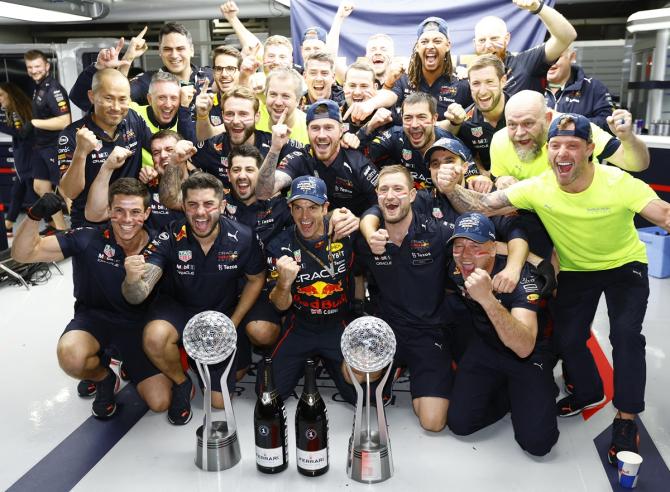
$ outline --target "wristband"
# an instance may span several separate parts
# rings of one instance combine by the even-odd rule
[[[545,0],[540,0],[540,1],[539,5],[537,9],[533,11],[530,11],[531,14],[535,15],[539,14],[542,9],[543,9],[545,2]]]

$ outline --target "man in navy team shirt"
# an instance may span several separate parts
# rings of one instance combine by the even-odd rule
[[[58,343],[57,352],[59,364],[67,374],[75,378],[95,381],[96,390],[92,410],[95,417],[104,419],[113,416],[117,409],[113,396],[118,387],[118,377],[101,362],[104,351],[112,345],[118,349],[124,361],[124,367],[142,398],[152,410],[159,412],[166,411],[170,398],[170,383],[148,359],[142,349],[142,333],[148,301],[135,305],[128,304],[120,293],[124,277],[123,262],[141,252],[151,239],[152,233],[143,226],[150,212],[148,190],[141,182],[131,178],[122,178],[111,185],[109,192],[109,222],[95,227],[79,228],[54,236],[38,238],[38,222],[60,208],[62,201],[53,193],[46,194],[33,205],[14,238],[12,255],[19,262],[50,262],[73,256],[73,272],[75,304],[73,318],[67,326]]]
[[[510,410],[515,437],[521,448],[533,455],[540,456],[547,454],[558,440],[557,418],[554,399],[553,367],[555,360],[550,351],[544,331],[547,325],[546,310],[540,308],[541,280],[528,263],[524,266],[520,281],[511,293],[499,293],[493,288],[492,278],[505,267],[506,259],[496,254],[495,229],[492,221],[480,213],[462,214],[457,220],[453,237],[453,259],[448,269],[450,279],[458,286],[462,299],[472,314],[472,321],[477,335],[469,346],[460,361],[454,384],[448,415],[448,426],[456,435],[468,435],[499,420]]]
[[[97,72],[93,79],[92,90],[88,93],[94,108],[81,119],[71,124],[60,133],[58,148],[58,165],[67,168],[59,187],[62,193],[73,200],[71,213],[72,225],[76,227],[85,224],[84,210],[89,189],[100,168],[112,151],[117,146],[125,148],[133,152],[123,166],[115,171],[111,178],[112,182],[121,177],[138,177],[141,165],[142,147],[148,147],[151,133],[143,119],[136,113],[128,108],[130,101],[130,87],[127,79],[119,71],[108,68]]]
[[[184,425],[192,418],[190,401],[193,385],[180,364],[178,343],[186,323],[193,316],[205,310],[215,310],[228,315],[237,328],[256,300],[264,284],[265,275],[264,260],[258,239],[249,227],[222,216],[225,206],[223,187],[218,179],[206,173],[198,172],[188,177],[181,186],[185,219],[173,222],[150,243],[142,254],[128,258],[125,264],[126,274],[122,287],[124,297],[132,304],[139,304],[147,298],[162,276],[160,295],[149,316],[150,320],[144,331],[144,349],[151,360],[172,382],[172,402],[168,412],[168,420],[175,425]],[[219,379],[225,363],[218,364],[212,375],[213,403],[217,408],[224,408]],[[246,277],[245,287],[238,297],[238,282]],[[229,384],[234,382],[233,372]]]

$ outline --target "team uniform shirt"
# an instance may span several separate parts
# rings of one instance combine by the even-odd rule
[[[545,43],[524,51],[516,53],[507,52],[503,61],[506,69],[507,79],[504,89],[504,91],[508,98],[520,91],[528,89],[543,93],[546,85],[546,75],[549,68],[557,60],[553,60],[549,64],[546,60],[545,49]]]
[[[341,106],[345,102],[343,89],[340,85],[335,83],[331,87],[331,94],[329,99],[335,102]],[[301,110],[306,111],[307,107],[314,103],[315,101],[310,101],[309,94],[305,94],[299,102],[298,106]]]
[[[379,170],[386,165],[400,164],[407,168],[414,180],[414,187],[418,189],[425,189],[433,187],[429,168],[425,162],[421,150],[414,148],[406,136],[402,127],[396,125],[390,129],[366,138],[361,144],[367,147],[366,154]],[[445,137],[453,138],[452,134],[438,127],[435,127],[435,140]]]
[[[331,210],[341,207],[347,207],[353,214],[358,216],[368,208],[378,202],[375,189],[378,177],[377,171],[373,164],[360,152],[349,149],[341,149],[333,162],[327,166],[320,161],[313,157],[310,146],[304,150],[288,153],[279,163],[277,169],[289,175],[291,179],[307,175],[319,177],[326,183],[328,199]]]
[[[369,138],[363,127],[374,117],[374,112],[364,120],[357,123],[352,120],[350,116],[343,120],[343,131],[346,132],[356,134],[361,141],[365,140]],[[374,133],[381,133],[393,127],[394,123],[390,122],[376,129]],[[394,121],[400,122],[400,116],[397,114],[395,106],[390,108],[388,108]],[[345,100],[340,107],[340,113],[343,117],[349,109],[349,107]],[[362,149],[365,153],[365,149]]]
[[[632,218],[658,196],[647,184],[616,167],[595,165],[593,180],[586,190],[579,193],[567,193],[560,189],[551,170],[546,171],[539,176],[516,184],[504,191],[514,207],[535,211],[544,225],[558,253],[561,271],[597,271],[613,269],[631,262],[647,263],[645,244],[640,241]]]
[[[171,221],[178,220],[185,218],[183,212],[170,209],[160,203],[159,190],[159,180],[156,178],[146,185],[150,193],[150,203],[151,213],[146,222],[151,229],[158,231],[164,229]]]
[[[293,113],[294,124],[291,128],[291,138],[305,145],[309,145],[309,139],[307,131],[306,114],[302,111],[296,108]],[[271,122],[267,107],[264,101],[260,101],[259,109],[260,117],[256,125],[256,130],[258,130],[271,133],[271,127],[273,123]]]
[[[414,214],[408,232],[400,247],[387,242],[385,254],[373,255],[364,238],[358,237],[355,250],[361,263],[372,273],[380,290],[380,317],[389,323],[394,329],[399,326],[416,328],[425,327],[435,328],[442,327],[448,320],[444,303],[446,279],[446,268],[448,260],[447,243],[454,231],[446,224],[433,218]]]
[[[199,312],[205,310],[215,310],[225,313],[230,313],[237,302],[238,295],[237,282],[246,275],[255,275],[264,271],[264,259],[258,239],[250,228],[222,216],[219,221],[220,231],[206,256],[185,219],[173,222],[156,237],[145,249],[143,253],[147,262],[160,267],[163,271],[161,282],[161,294],[166,293],[188,312]]]
[[[117,244],[111,225],[111,223],[94,227],[76,228],[56,236],[64,258],[73,257],[73,274],[75,309],[84,308],[92,309],[108,317],[116,323],[121,319],[135,322],[142,320],[151,298],[138,305],[129,304],[122,295],[121,287],[126,275],[124,264],[126,256],[122,247]],[[147,230],[149,241],[154,233]]]
[[[548,107],[563,113],[574,113],[586,116],[592,123],[609,132],[606,118],[612,114],[614,108],[611,95],[607,87],[599,80],[586,77],[583,70],[580,66],[572,65],[571,74],[564,87],[559,88],[555,94],[548,88],[544,92]]]
[[[269,269],[268,278],[270,287],[278,277],[276,261],[284,255],[291,257],[300,265],[300,269],[291,287],[292,309],[298,319],[313,324],[317,324],[341,321],[349,314],[354,291],[352,265],[354,260],[353,243],[349,236],[330,243],[325,235],[316,240],[310,241],[300,237],[296,227],[292,226],[279,234],[267,245],[268,265]],[[328,228],[327,220],[323,222],[326,231]]]
[[[461,125],[457,137],[469,148],[477,162],[486,170],[490,170],[491,166],[490,148],[492,139],[494,134],[507,125],[503,114],[495,127],[488,123],[479,109],[474,105],[467,110],[466,119]]]
[[[464,107],[468,107],[472,102],[468,81],[444,75],[439,76],[431,86],[421,76],[418,88],[411,88],[407,74],[403,74],[394,84],[392,91],[398,98],[395,104],[396,114],[400,115],[403,101],[410,94],[414,92],[424,92],[433,96],[437,101],[437,108],[438,120],[443,120],[448,107],[451,103],[457,103]]]
[[[550,167],[548,158],[547,143],[543,146],[540,153],[534,160],[527,162],[522,162],[517,155],[506,128],[495,133],[491,142],[490,152],[491,158],[491,173],[494,177],[507,176],[512,176],[521,181],[541,174]],[[621,144],[619,140],[592,123],[591,128],[595,147],[593,155],[594,163],[604,160],[614,154]]]
[[[230,164],[228,157],[232,149],[232,145],[228,134],[224,132],[204,141],[196,142],[197,152],[193,157],[192,161],[194,165],[220,179],[227,190],[231,188],[228,173]],[[254,131],[254,140],[253,144],[259,151],[264,159],[270,149],[272,140],[272,134],[258,129]],[[286,153],[304,148],[302,144],[294,140],[290,139],[282,149],[280,157]]]
[[[268,200],[257,200],[251,204],[245,204],[237,198],[231,193],[226,194],[226,203],[225,212],[226,216],[251,228],[258,236],[262,244],[265,245],[280,232],[294,223],[288,207],[286,200],[283,196],[275,196]]]
[[[149,129],[143,119],[133,110],[129,110],[127,115],[117,127],[115,135],[110,137],[93,121],[91,113],[86,114],[82,119],[71,124],[62,131],[58,139],[58,164],[61,169],[66,168],[71,164],[76,145],[76,131],[84,126],[93,132],[99,140],[98,147],[85,158],[85,186],[81,193],[73,199],[71,213],[72,224],[76,227],[85,223],[84,210],[89,190],[102,165],[116,146],[120,146],[132,151],[133,153],[125,162],[123,166],[112,173],[110,184],[121,177],[138,177],[141,166],[142,155],[140,151],[143,147],[148,147],[151,134]]]
[[[449,279],[456,285],[463,300],[472,314],[472,321],[476,332],[482,340],[490,346],[499,351],[518,359],[520,358],[501,341],[493,325],[481,305],[470,297],[464,286],[464,279],[454,260],[451,260],[448,269]],[[519,281],[511,293],[503,293],[493,292],[494,297],[509,311],[515,308],[527,309],[536,313],[540,310],[540,295],[541,279],[538,278],[534,269],[527,262],[522,269]],[[493,269],[490,275],[491,279],[506,267],[506,257],[497,254]],[[545,331],[543,326],[538,323],[537,339],[541,340]],[[546,323],[544,316],[542,321]]]
[[[4,133],[12,136],[12,153],[14,162],[14,166],[17,176],[20,181],[24,181],[32,177],[32,170],[30,164],[30,158],[34,141],[34,136],[31,125],[27,125],[23,123],[18,113],[13,112],[9,113],[4,110],[0,110],[0,133]]]
[[[32,103],[32,115],[34,119],[47,119],[59,116],[70,114],[70,102],[66,91],[53,77],[47,76],[37,84],[33,94]],[[58,137],[59,131],[55,130],[46,130],[35,128],[34,131],[35,138],[34,142],[37,147],[47,147],[55,145]]]

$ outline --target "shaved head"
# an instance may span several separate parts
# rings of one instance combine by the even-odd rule
[[[91,88],[94,93],[98,92],[103,84],[108,83],[119,83],[124,85],[128,85],[128,88],[130,88],[129,83],[127,77],[122,74],[118,70],[110,68],[105,68],[97,71],[93,78]]]
[[[531,113],[539,117],[544,116],[547,111],[546,101],[543,94],[536,91],[528,90],[523,90],[513,95],[507,102],[505,109],[505,117],[521,112],[526,113]]]
[[[494,54],[501,59],[504,58],[511,36],[503,19],[495,16],[486,16],[476,23],[474,30],[474,39],[475,51],[477,55],[488,54]]]

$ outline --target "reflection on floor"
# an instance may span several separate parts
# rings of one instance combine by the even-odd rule
[[[494,425],[467,438],[457,438],[447,430],[435,435],[421,430],[412,410],[406,387],[399,386],[394,404],[386,408],[396,474],[388,481],[370,487],[348,480],[345,469],[348,440],[354,411],[349,405],[333,401],[330,381],[321,381],[331,423],[330,471],[319,479],[300,476],[295,467],[295,438],[292,424],[297,400],[287,401],[290,435],[290,468],[274,477],[256,472],[252,423],[254,402],[252,379],[248,376],[239,385],[239,395],[233,400],[243,460],[236,467],[221,473],[204,472],[194,467],[195,431],[202,421],[202,395],[196,396],[194,419],[184,427],[171,427],[164,414],[142,413],[131,387],[122,392],[123,405],[117,424],[103,423],[90,418],[90,401],[77,397],[76,383],[59,369],[55,354],[56,341],[72,314],[71,261],[60,263],[64,276],[54,272],[48,283],[30,288],[0,285],[2,316],[0,333],[3,367],[0,378],[4,404],[0,426],[1,446],[0,488],[5,489],[15,485],[14,490],[61,490],[65,483],[80,491],[135,490],[151,488],[168,491],[177,490],[274,491],[331,490],[382,490],[563,491],[610,491],[616,472],[603,465],[594,440],[610,426],[614,411],[610,403],[586,420],[580,416],[559,420],[560,440],[549,455],[540,459],[524,454],[514,440],[509,416]],[[639,418],[650,437],[642,441],[641,455],[651,458],[656,446],[661,470],[670,459],[670,437],[668,428],[670,375],[666,354],[670,349],[664,305],[670,297],[670,280],[650,279],[651,294],[644,332],[647,338],[647,409]],[[606,307],[601,303],[592,328],[606,357],[610,358]],[[638,490],[664,490],[653,487],[656,472],[643,464]],[[123,426],[139,419],[125,434]]]

